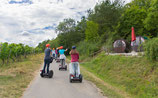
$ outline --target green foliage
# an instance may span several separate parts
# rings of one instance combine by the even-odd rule
[[[52,49],[55,48],[59,47],[59,38],[58,37],[55,39],[51,40],[48,42],[50,45],[50,46]],[[44,47],[45,49],[45,46]]]
[[[151,0],[153,1],[150,8],[148,13],[148,17],[146,19],[144,23],[145,23],[145,27],[148,31],[149,29],[149,33],[153,36],[151,37],[154,37],[158,35],[158,20],[157,22],[158,16],[158,0]]]
[[[157,8],[158,10],[157,4],[158,0],[133,0],[129,3],[125,5],[124,5],[122,0],[105,0],[98,2],[94,8],[95,9],[92,9],[88,10],[88,15],[87,20],[84,16],[80,19],[82,20],[77,22],[73,19],[69,18],[65,19],[61,22],[59,24],[56,29],[56,33],[58,34],[57,38],[51,40],[47,40],[43,42],[38,45],[39,48],[45,49],[45,44],[49,43],[51,44],[51,48],[55,48],[61,46],[61,45],[65,47],[66,48],[71,48],[72,45],[76,45],[81,42],[86,41],[89,43],[88,41],[95,42],[100,42],[111,50],[113,42],[118,39],[124,39],[128,41],[132,40],[131,39],[131,27],[134,27],[136,36],[145,36],[150,38],[152,37],[156,37],[158,32],[157,28],[157,20],[156,22],[157,16]]]
[[[76,26],[76,31],[74,31],[80,33],[80,39],[81,41],[85,39],[85,31],[87,27],[87,21],[85,17],[82,17],[80,23],[78,20],[78,24]]]
[[[76,20],[69,18],[68,19],[64,19],[63,22],[60,22],[56,29],[56,33],[60,34],[61,33],[67,33],[75,30],[75,24],[76,26],[75,21]]]
[[[45,46],[50,40],[46,40],[44,41],[40,43],[39,43],[37,47],[41,48],[44,52]]]
[[[0,59],[2,60],[3,64],[4,64],[7,59],[7,64],[9,61],[9,59],[13,59],[11,60],[15,61],[15,59],[20,59],[21,56],[25,56],[26,58],[26,55],[34,53],[34,48],[27,46],[29,45],[24,46],[23,44],[16,44],[12,43],[12,44],[5,43],[1,43],[0,46]],[[36,53],[37,53],[41,52],[41,48],[35,48]]]
[[[150,60],[155,61],[157,61],[158,59],[158,38],[154,38],[150,40],[149,40],[144,44],[146,57]]]
[[[89,10],[88,13],[88,20],[93,21],[99,25],[99,29],[98,34],[101,35],[105,32],[109,32],[114,31],[114,27],[117,25],[122,12],[122,8],[123,4],[121,0],[104,0],[98,3],[97,4],[94,9],[95,10]]]
[[[1,49],[0,54],[0,58],[3,62],[4,64],[4,60],[8,58],[9,48],[8,47],[8,43],[3,43],[2,45],[1,43],[0,51]]]
[[[64,48],[70,48],[71,50],[72,45],[75,45],[82,40],[86,39],[85,38],[86,21],[85,17],[82,17],[81,21],[76,24],[74,19],[68,18],[70,19],[65,19],[61,22],[59,24],[56,29],[57,34],[58,32],[58,36],[57,38],[50,41],[46,41],[39,44],[38,47],[43,48],[41,49],[45,49],[45,44],[47,43],[51,44],[51,48],[56,48],[60,46],[64,46]]]
[[[97,43],[90,42],[82,41],[77,45],[77,50],[79,51],[80,55],[85,55],[83,56],[88,55],[88,56],[95,52],[97,52],[100,48],[101,47],[100,43],[95,42]]]
[[[91,41],[95,42],[99,40],[98,29],[98,24],[93,22],[94,21],[87,21],[87,27],[85,32],[86,38],[85,40],[87,41]]]
[[[144,24],[143,23],[147,15],[147,11],[143,8],[139,8],[139,6],[134,6],[136,5],[132,6],[126,9],[124,13],[121,18],[117,28],[117,32],[120,37],[126,39],[130,40],[131,38],[131,27],[134,27],[136,35],[139,36],[137,35],[142,36],[147,35],[149,34],[144,27]]]

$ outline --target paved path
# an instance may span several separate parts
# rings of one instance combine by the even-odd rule
[[[84,79],[82,83],[70,83],[69,80],[69,71],[59,71],[58,68],[59,63],[57,63],[53,62],[50,66],[50,69],[53,69],[54,73],[54,74],[53,78],[49,79],[50,78],[41,78],[39,74],[37,76],[33,81],[31,85],[26,90],[24,93],[23,98],[105,98],[100,94],[95,86],[91,83],[85,80]]]

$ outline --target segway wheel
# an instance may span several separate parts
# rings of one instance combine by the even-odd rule
[[[73,81],[71,78],[71,75],[69,75],[69,80],[71,84]]]
[[[40,76],[43,77],[44,77],[43,73],[41,73]]]
[[[49,73],[48,77],[51,78],[53,77],[53,70],[50,70]]]
[[[67,64],[65,67],[65,70],[67,70]]]
[[[82,83],[82,75],[80,73],[79,78],[80,83]]]
[[[44,74],[43,69],[40,74],[41,77],[44,77],[43,72]]]
[[[59,70],[61,69],[60,67]]]

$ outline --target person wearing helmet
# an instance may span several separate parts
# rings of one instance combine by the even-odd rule
[[[79,60],[79,53],[76,49],[76,46],[72,46],[72,50],[70,52],[71,58],[72,70],[73,72],[71,73],[76,73],[77,76],[80,74],[79,63],[78,64]]]
[[[68,50],[66,49],[67,50],[63,49],[63,46],[61,46],[59,51],[61,63],[61,65],[65,65],[65,61],[66,57],[64,54],[65,50],[66,51]]]
[[[51,54],[50,44],[46,44],[45,55],[44,60],[44,64],[43,71],[45,74],[45,69],[47,66],[47,73],[49,73],[49,68],[51,57],[52,52]]]
[[[57,59],[58,55],[58,48],[56,48],[55,52],[56,56],[55,56]]]
[[[59,51],[60,47],[58,47],[57,50],[57,57],[61,56],[59,55]]]
[[[55,58],[55,53],[56,55],[55,50],[53,47],[52,54],[54,60]]]

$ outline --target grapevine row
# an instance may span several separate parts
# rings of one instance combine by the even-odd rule
[[[0,43],[0,59],[2,60],[2,64],[9,63],[10,60],[15,61],[19,60],[22,58],[20,57],[25,57],[26,59],[27,55],[31,54],[40,53],[42,50],[39,48],[38,47],[34,48],[27,45],[21,44],[14,44],[16,43],[9,44],[6,42],[4,43]]]

